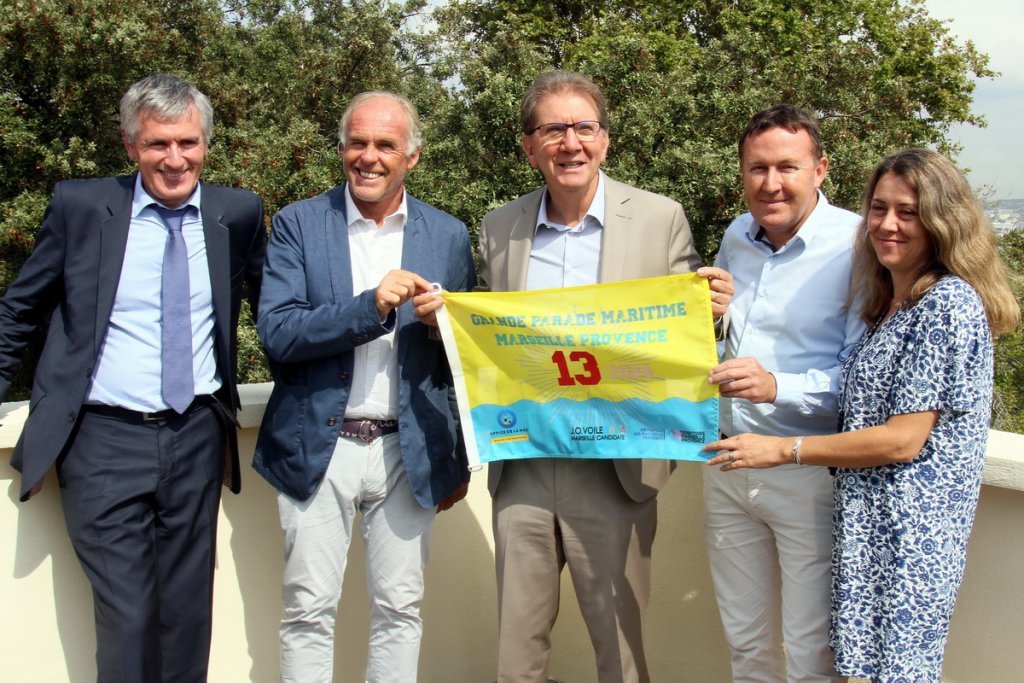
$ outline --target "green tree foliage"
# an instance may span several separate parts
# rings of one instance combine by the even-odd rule
[[[423,2],[400,4],[335,0],[253,0],[249,2],[235,0],[224,5],[223,26],[202,64],[198,84],[210,95],[222,124],[215,162],[206,180],[250,188],[264,199],[269,214],[294,201],[314,195],[336,185],[343,175],[336,150],[338,118],[351,95],[370,89],[403,90],[418,66],[407,58],[401,27]]]
[[[61,2],[54,0],[8,0],[0,5],[0,220],[0,287],[6,288],[29,253],[53,184],[59,179],[119,173],[128,169],[128,161],[120,145],[116,115],[117,101],[133,78],[157,70],[174,70],[190,76],[187,45],[202,45],[201,36],[218,25],[203,18],[210,15],[201,1],[124,3],[113,0]],[[23,397],[40,345],[34,344],[11,398]]]
[[[969,111],[974,76],[991,76],[986,58],[969,43],[957,44],[943,23],[928,16],[921,2],[900,3],[893,0],[750,0],[740,3],[715,0],[603,1],[466,0],[448,5],[439,12],[439,37],[458,78],[447,126],[437,133],[443,142],[462,138],[461,163],[446,166],[446,185],[464,186],[475,201],[460,214],[476,220],[483,212],[538,184],[537,176],[524,172],[516,121],[519,96],[539,70],[558,67],[583,71],[599,83],[609,100],[612,142],[606,169],[617,178],[678,199],[687,210],[698,245],[706,257],[712,257],[724,228],[743,208],[737,165],[736,139],[755,111],[783,100],[815,110],[822,118],[827,152],[832,162],[826,191],[834,202],[857,210],[867,172],[888,152],[914,145],[928,145],[954,153],[946,138],[950,125],[960,122],[983,123]]]
[[[217,116],[214,142],[203,179],[252,189],[263,198],[269,216],[284,205],[334,186],[342,175],[335,148],[337,119],[351,95],[370,88],[406,90],[424,69],[413,60],[422,38],[404,37],[403,26],[425,4],[419,0],[401,3],[331,0],[263,0],[219,2],[211,0],[7,0],[0,5],[0,290],[5,289],[26,259],[55,181],[67,178],[112,175],[132,171],[120,142],[117,109],[120,97],[131,83],[154,71],[172,72],[191,80],[210,96]],[[252,323],[245,320],[240,337],[239,366],[243,382],[268,379]],[[24,398],[34,363],[32,352],[8,399]]]
[[[998,429],[1020,433],[1024,433],[1024,329],[1019,328],[1012,333],[1005,335],[996,341],[995,372],[996,398],[993,426]],[[1011,283],[1018,301],[1024,301],[1024,230],[1016,230],[1000,238],[1000,253],[1011,274]]]
[[[0,289],[5,288],[26,258],[54,182],[65,178],[116,174],[132,170],[118,139],[117,101],[130,83],[153,71],[168,71],[192,80],[211,97],[218,118],[205,180],[249,188],[261,195],[269,212],[331,187],[343,177],[335,148],[337,119],[352,94],[371,88],[403,91],[417,104],[424,122],[425,144],[420,164],[409,177],[411,192],[463,219],[474,231],[484,213],[541,183],[522,155],[517,112],[522,93],[538,72],[555,67],[577,69],[591,75],[608,95],[613,141],[606,166],[611,176],[678,199],[688,211],[700,251],[711,259],[728,220],[743,211],[735,141],[752,112],[782,100],[809,107],[821,115],[831,167],[826,191],[832,201],[856,210],[866,173],[885,153],[911,145],[929,145],[954,154],[946,135],[955,122],[983,123],[970,112],[973,76],[991,76],[984,54],[954,40],[943,23],[928,16],[920,0],[745,0],[578,1],[454,0],[427,12],[426,0],[7,0],[0,4]],[[240,368],[243,381],[266,379],[255,333],[247,321],[241,333]]]

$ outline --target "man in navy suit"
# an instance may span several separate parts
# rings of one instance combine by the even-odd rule
[[[238,458],[233,418],[239,403],[236,390],[236,329],[243,287],[255,305],[266,238],[261,201],[250,192],[198,182],[212,134],[213,113],[208,98],[191,84],[171,75],[155,74],[132,85],[120,102],[123,145],[139,171],[132,176],[58,182],[29,259],[0,302],[0,398],[7,392],[12,372],[33,332],[56,305],[34,379],[29,415],[11,462],[22,474],[21,500],[37,492],[48,469],[56,464],[63,510],[72,544],[94,591],[98,680],[146,683],[205,681],[210,643],[215,540],[221,481],[239,491]]]
[[[357,513],[366,549],[371,606],[371,629],[366,681],[415,681],[422,627],[419,611],[433,515],[466,496],[468,471],[449,369],[442,344],[433,330],[435,309],[442,304],[430,286],[435,282],[452,291],[468,291],[475,283],[467,228],[453,217],[406,194],[403,180],[419,159],[421,134],[417,112],[408,100],[392,93],[370,92],[355,96],[341,119],[338,134],[347,183],[318,196],[287,206],[275,216],[267,254],[257,328],[270,359],[275,385],[257,443],[254,466],[278,491],[279,514],[285,537],[284,614],[281,626],[282,680],[300,683],[332,682],[334,626],[348,549]]]

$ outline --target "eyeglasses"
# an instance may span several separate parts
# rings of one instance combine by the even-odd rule
[[[593,142],[602,130],[601,122],[585,120],[571,124],[561,123],[552,123],[542,124],[527,132],[528,135],[538,131],[542,142],[547,143],[561,142],[565,138],[568,129],[572,128],[580,142]]]

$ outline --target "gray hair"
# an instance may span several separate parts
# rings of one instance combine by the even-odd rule
[[[588,77],[577,72],[554,70],[538,75],[526,91],[520,109],[520,121],[523,134],[528,134],[536,127],[535,114],[536,109],[544,98],[553,94],[574,94],[586,97],[592,101],[597,111],[598,120],[602,128],[609,131],[609,126],[605,98],[599,87]]]
[[[213,115],[212,105],[207,97],[192,84],[178,77],[168,74],[158,73],[146,77],[134,83],[123,96],[120,102],[120,117],[121,127],[129,143],[134,143],[135,137],[141,128],[141,118],[148,115],[159,120],[176,120],[185,114],[190,107],[195,106],[200,116],[200,122],[204,143],[208,146],[212,139]]]
[[[405,114],[408,122],[408,134],[406,155],[411,155],[422,146],[422,134],[419,116],[415,107],[409,99],[396,93],[385,91],[368,91],[359,94],[351,99],[340,120],[338,130],[338,136],[342,147],[346,146],[348,127],[352,114],[356,108],[370,100],[378,98],[389,99],[398,104]]]

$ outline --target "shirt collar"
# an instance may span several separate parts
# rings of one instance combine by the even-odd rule
[[[364,217],[352,199],[348,184],[346,183],[344,195],[346,207],[346,220],[347,226],[351,228],[357,221],[363,221],[376,224],[371,220]],[[404,226],[407,220],[408,213],[407,202],[407,194],[403,187],[402,194],[402,200],[397,210],[393,213],[385,217],[385,223],[389,218],[397,217],[401,220],[400,224]]]
[[[800,227],[795,235],[785,244],[781,247],[773,250],[777,253],[788,248],[798,240],[806,245],[810,243],[819,229],[824,214],[829,203],[819,188],[817,192],[817,202],[811,213]],[[746,234],[749,241],[763,243],[770,248],[770,244],[764,234],[764,230],[756,220],[752,220]]]
[[[131,210],[131,216],[134,220],[145,209],[154,203],[169,209],[173,207],[167,207],[149,194],[145,189],[142,180],[141,173],[136,173]],[[196,187],[189,199],[181,206],[187,206],[194,207],[197,215],[201,208],[201,181]]]
[[[599,181],[595,195],[582,221],[576,226],[571,228],[557,223],[551,222],[548,218],[546,209],[548,194],[546,190],[542,193],[541,201],[534,232],[542,226],[564,232],[578,232],[585,228],[589,222],[599,228],[603,227],[606,203],[605,192],[605,174],[599,170]]]

